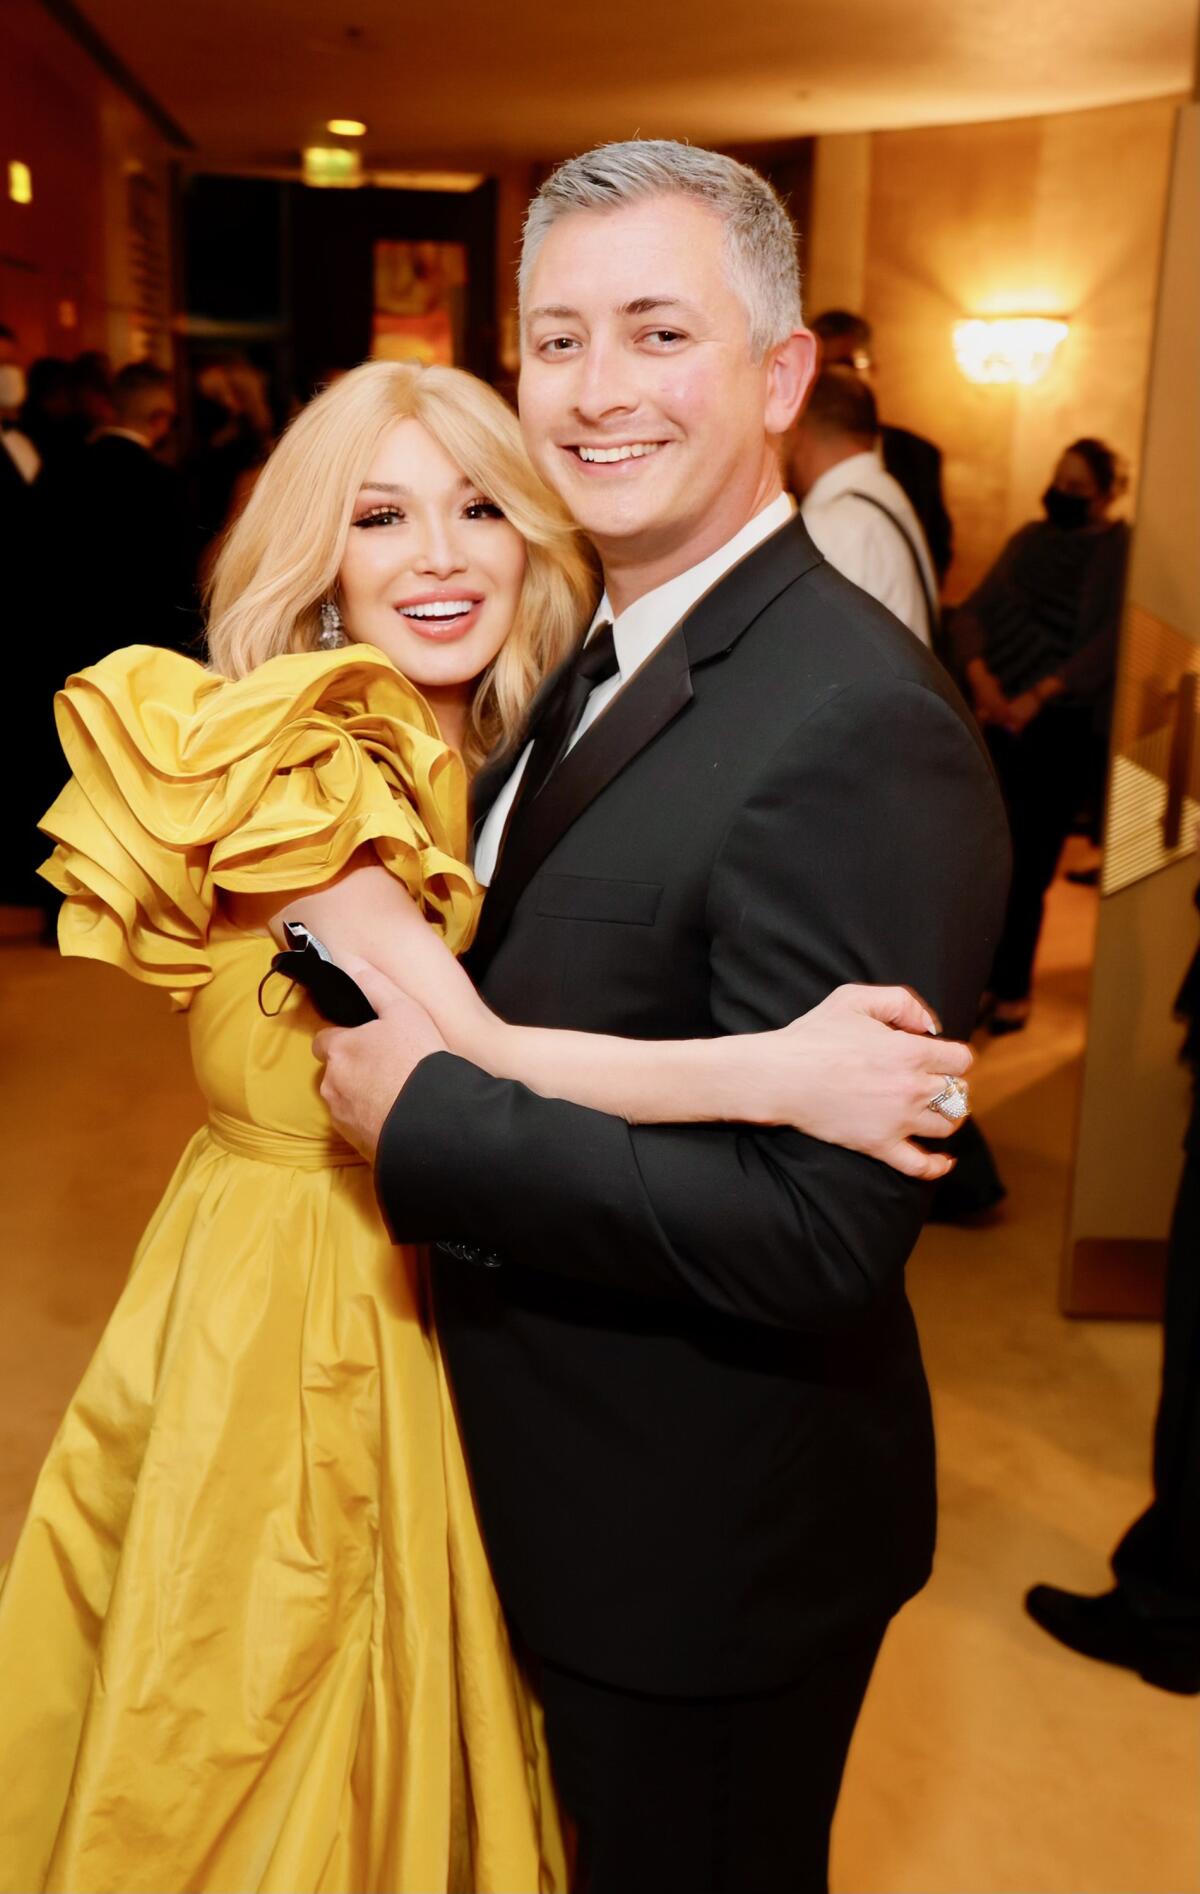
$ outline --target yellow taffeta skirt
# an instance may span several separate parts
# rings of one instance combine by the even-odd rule
[[[310,1042],[316,1018],[297,992],[269,1019],[256,998],[273,949],[269,940],[223,928],[218,916],[204,938],[205,968],[187,1019],[209,1121],[189,1145],[138,1251],[128,1283],[52,1446],[0,1593],[0,1889],[105,1894],[199,1890],[413,1894],[563,1890],[568,1878],[537,1707],[514,1658],[486,1563],[442,1364],[427,1315],[422,1259],[387,1242],[367,1167],[333,1137],[320,1100]],[[68,901],[64,927],[92,925],[80,900]],[[60,828],[79,831],[84,818],[68,809]],[[68,948],[118,957],[79,938]]]

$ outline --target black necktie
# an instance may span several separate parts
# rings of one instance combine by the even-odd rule
[[[573,663],[564,666],[554,687],[548,693],[526,731],[526,737],[533,745],[509,810],[499,842],[495,875],[519,812],[540,792],[568,749],[594,689],[619,672],[611,622],[602,624],[579,650]]]
[[[611,623],[599,627],[579,652],[573,664],[563,675],[560,686],[547,701],[529,734],[534,744],[520,787],[520,801],[525,802],[538,794],[566,754],[594,689],[617,674],[619,668]]]

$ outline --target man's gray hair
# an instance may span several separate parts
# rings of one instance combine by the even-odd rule
[[[745,303],[749,320],[751,352],[759,360],[802,323],[796,232],[785,207],[769,183],[753,169],[723,154],[667,140],[630,140],[601,146],[561,164],[537,191],[526,218],[519,274],[519,297],[524,311],[532,268],[547,232],[559,218],[577,211],[606,211],[656,196],[681,195],[708,206],[725,224],[725,264],[731,285]]]

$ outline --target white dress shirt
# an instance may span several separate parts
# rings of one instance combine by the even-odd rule
[[[32,441],[16,428],[4,428],[0,433],[0,441],[27,485],[32,483],[36,478],[41,466],[40,456]]]
[[[930,599],[937,601],[938,584],[920,523],[904,491],[872,450],[854,453],[820,475],[800,506],[803,521],[816,545],[834,567],[892,611],[924,643],[931,644],[929,612],[913,555],[896,525],[868,500],[855,497],[856,492],[870,495],[903,525],[922,567]]]
[[[688,612],[736,564],[792,517],[795,505],[789,494],[781,494],[750,520],[732,539],[704,560],[639,598],[615,618],[606,594],[601,599],[587,637],[601,624],[611,620],[618,670],[614,676],[593,689],[571,742],[572,747]],[[523,751],[481,828],[475,855],[474,872],[481,885],[489,885],[495,873],[500,841],[533,743]]]

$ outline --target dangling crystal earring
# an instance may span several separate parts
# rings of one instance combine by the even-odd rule
[[[330,597],[321,602],[319,610],[320,626],[318,645],[323,650],[334,650],[345,646],[347,642],[339,609],[335,601]]]

